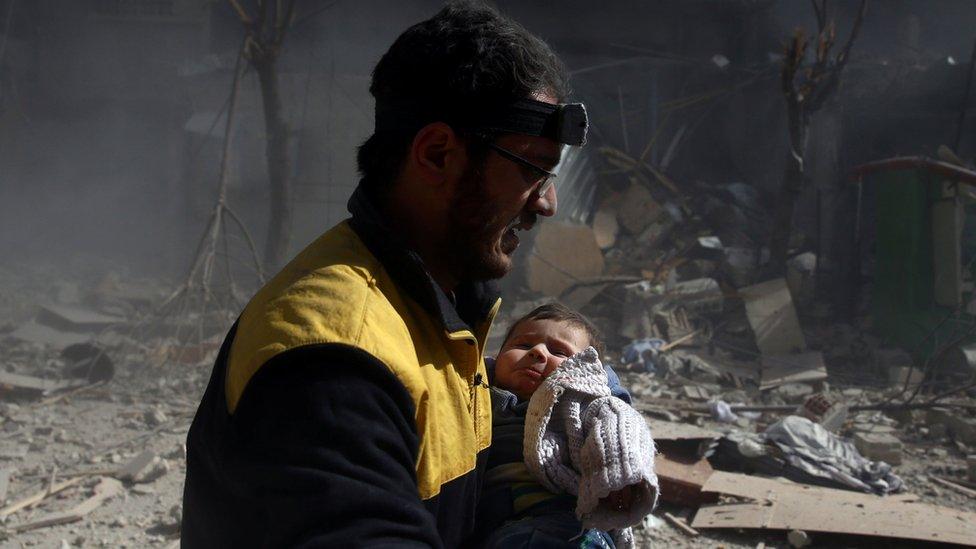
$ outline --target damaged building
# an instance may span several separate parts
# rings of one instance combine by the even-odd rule
[[[613,368],[654,435],[660,504],[633,529],[636,547],[976,546],[976,72],[976,5],[967,0],[895,1],[676,0],[550,3],[497,0],[491,4],[546,41],[568,67],[573,100],[585,103],[590,123],[586,146],[567,149],[557,171],[558,210],[522,236],[510,273],[500,281],[502,301],[483,354],[497,355],[510,326],[538,306],[557,301],[591,319],[606,341],[602,361]],[[252,296],[300,250],[349,215],[346,204],[359,182],[355,151],[374,130],[371,69],[403,29],[438,12],[443,1],[296,2],[276,35],[254,34],[244,17],[258,2],[171,0],[0,0],[0,246],[0,507],[0,547],[179,547],[187,434],[225,336]]]

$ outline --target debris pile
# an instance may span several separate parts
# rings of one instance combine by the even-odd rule
[[[209,347],[194,356],[183,349],[205,347],[192,338],[175,339],[174,330],[180,324],[176,318],[156,323],[145,322],[145,313],[162,298],[164,285],[149,281],[122,281],[116,275],[93,280],[85,292],[78,283],[51,283],[57,291],[22,291],[44,277],[6,270],[1,274],[8,292],[0,302],[5,323],[0,332],[0,540],[29,546],[178,547],[181,496],[185,462],[185,436],[214,359]]]
[[[660,453],[656,461],[664,506],[642,531],[646,543],[684,544],[693,536],[709,536],[731,545],[755,546],[755,533],[766,536],[769,544],[802,546],[835,536],[870,536],[911,541],[937,541],[976,545],[976,479],[972,474],[976,424],[976,384],[939,384],[926,358],[881,340],[870,332],[871,317],[858,319],[854,325],[832,319],[830,307],[817,298],[817,256],[811,252],[797,253],[789,260],[785,276],[770,278],[762,270],[768,255],[761,245],[764,212],[750,186],[735,184],[716,189],[701,187],[694,198],[678,193],[662,174],[640,172],[625,156],[606,150],[611,164],[631,172],[629,185],[600,202],[588,225],[544,224],[532,249],[525,295],[501,315],[493,352],[510,322],[553,297],[593,318],[605,335],[610,361],[650,422]],[[965,344],[946,352],[947,360],[968,364]]]

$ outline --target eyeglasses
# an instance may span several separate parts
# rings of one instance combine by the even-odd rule
[[[485,141],[488,147],[507,159],[523,166],[529,169],[533,172],[538,175],[539,179],[536,183],[537,187],[535,191],[538,197],[543,197],[555,184],[557,177],[556,173],[545,169],[526,159],[510,151],[495,144],[488,140]]]

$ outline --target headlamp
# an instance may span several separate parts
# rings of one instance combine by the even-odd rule
[[[553,104],[531,99],[521,99],[505,108],[500,109],[484,120],[476,129],[507,133],[515,133],[549,138],[566,145],[581,146],[585,143],[588,124],[587,114],[583,103]]]
[[[585,143],[588,125],[586,109],[582,103],[553,104],[527,98],[518,100],[507,105],[477,112],[477,107],[450,109],[455,113],[441,116],[421,113],[433,110],[401,105],[376,105],[376,131],[400,129],[419,129],[423,124],[439,118],[459,128],[479,132],[513,133],[534,136],[545,137],[566,145],[581,146]]]

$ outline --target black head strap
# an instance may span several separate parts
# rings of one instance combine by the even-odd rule
[[[582,103],[553,104],[526,98],[518,100],[506,106],[481,113],[474,112],[474,108],[459,110],[465,114],[435,116],[422,114],[423,109],[412,108],[401,105],[376,105],[376,132],[392,130],[415,130],[432,121],[440,119],[456,127],[472,131],[482,131],[504,133],[512,133],[550,138],[560,143],[573,146],[581,146],[585,143],[588,125],[586,109]]]

